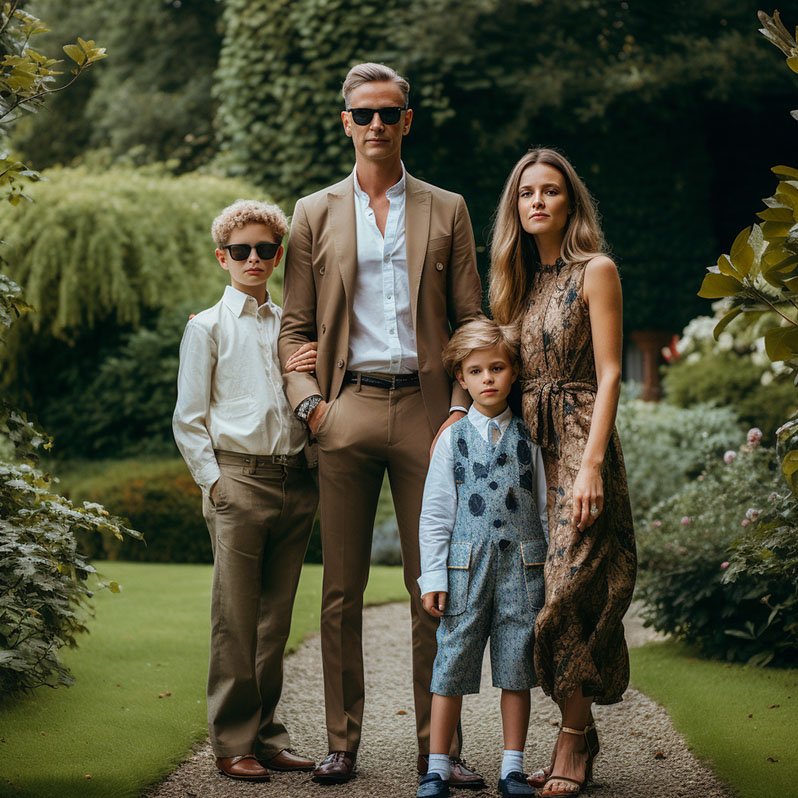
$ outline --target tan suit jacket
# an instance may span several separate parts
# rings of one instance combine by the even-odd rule
[[[305,342],[318,340],[316,374],[293,372],[283,375],[290,405],[295,408],[307,397],[319,393],[328,403],[339,395],[347,365],[357,263],[356,224],[353,175],[340,182],[299,200],[295,207],[285,266],[284,305],[278,352],[282,363]],[[431,428],[437,432],[452,405],[471,406],[468,394],[444,370],[440,355],[453,330],[481,309],[481,284],[477,269],[472,227],[463,197],[406,175],[406,245],[412,319],[417,339],[420,386]]]

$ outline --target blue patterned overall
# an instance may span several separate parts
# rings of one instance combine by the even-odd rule
[[[535,686],[533,651],[535,619],[544,599],[543,565],[548,551],[534,497],[530,436],[522,420],[514,416],[497,445],[490,445],[466,416],[451,426],[451,440],[457,496],[457,513],[448,555],[448,597],[437,635],[438,648],[430,691],[442,695],[462,695],[479,692],[484,648],[489,637],[493,686],[518,691]]]

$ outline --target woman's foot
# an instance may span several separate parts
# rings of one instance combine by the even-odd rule
[[[527,783],[534,788],[542,788],[550,778],[556,759],[558,742],[556,743],[552,752],[550,764],[535,771],[527,777]],[[599,752],[599,739],[596,724],[591,712],[588,718],[588,724],[585,730],[585,737],[588,749],[594,758]]]
[[[593,755],[590,750],[585,739],[585,731],[562,727],[556,750],[556,761],[541,794],[541,798],[567,798],[578,795],[586,783],[592,776],[592,765]]]

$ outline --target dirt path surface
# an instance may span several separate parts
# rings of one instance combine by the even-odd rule
[[[408,604],[395,604],[367,609],[364,615],[364,646],[366,677],[366,703],[356,779],[342,786],[315,785],[308,774],[274,774],[269,783],[253,784],[232,781],[216,772],[212,750],[207,742],[198,748],[191,758],[149,794],[149,798],[228,798],[313,796],[319,798],[412,798],[417,788],[416,753],[410,673],[410,629]],[[674,730],[665,709],[637,691],[629,689],[622,704],[594,709],[601,738],[601,751],[595,763],[595,780],[586,793],[602,798],[641,798],[645,796],[732,798],[733,793],[690,753],[683,738]],[[287,661],[285,683],[279,714],[291,733],[294,750],[319,760],[327,754],[319,635],[307,640]],[[461,798],[495,796],[502,748],[498,690],[490,686],[490,670],[487,658],[483,668],[482,693],[463,699],[464,756],[467,762],[485,777],[487,788],[483,791],[452,791]],[[532,717],[525,754],[525,768],[530,771],[549,761],[559,714],[555,706],[539,689],[532,694]],[[629,646],[641,645],[654,638],[632,611],[626,619]]]

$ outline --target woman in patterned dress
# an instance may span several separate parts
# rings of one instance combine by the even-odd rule
[[[550,767],[530,776],[530,784],[544,784],[542,798],[577,795],[591,775],[593,758],[598,748],[591,713],[591,703],[608,704],[620,701],[629,681],[629,665],[622,620],[631,600],[636,572],[634,535],[622,454],[614,424],[620,388],[622,344],[622,295],[616,264],[602,252],[603,243],[593,199],[569,162],[554,149],[537,149],[520,158],[507,179],[497,212],[491,254],[490,297],[492,313],[498,322],[520,324],[522,351],[522,412],[535,442],[541,445],[548,487],[549,548],[545,568],[546,600],[536,622],[535,671],[541,687],[559,704],[563,720]]]

